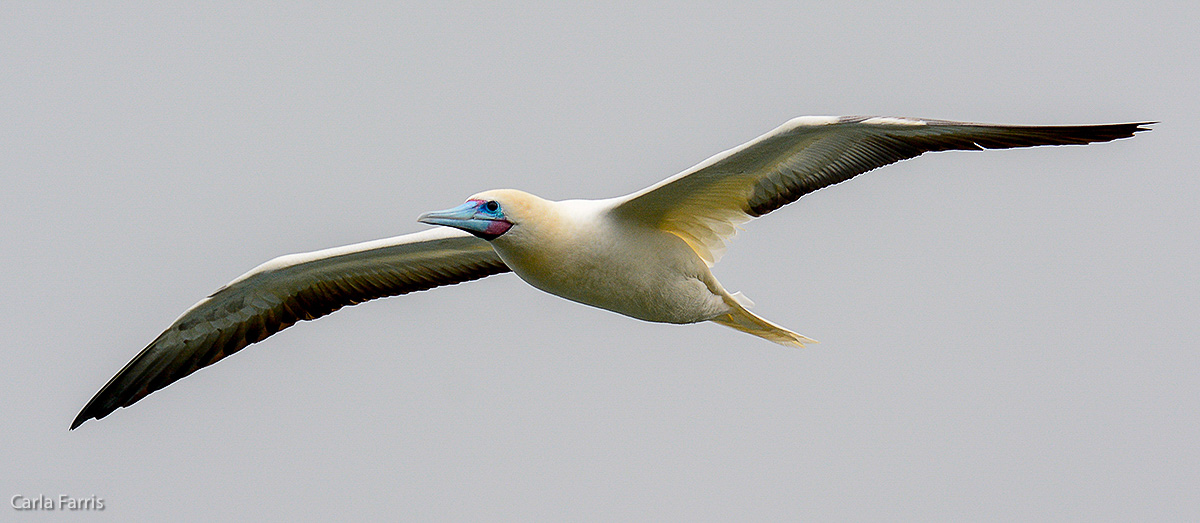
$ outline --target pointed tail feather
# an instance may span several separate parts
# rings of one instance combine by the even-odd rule
[[[806,337],[779,326],[748,311],[739,303],[731,312],[716,317],[709,320],[717,323],[785,346],[802,347],[806,344],[817,343],[817,341]]]

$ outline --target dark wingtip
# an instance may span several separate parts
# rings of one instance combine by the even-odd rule
[[[1161,123],[1157,121],[1147,121],[1143,122],[1137,122],[1118,124],[1111,124],[1111,128],[1119,129],[1125,133],[1121,138],[1133,137],[1134,133],[1153,130],[1149,126]]]
[[[92,419],[102,419],[123,405],[119,403],[114,404],[111,399],[112,393],[110,392],[113,384],[124,372],[124,370],[116,376],[89,400],[73,421],[69,430],[74,430],[84,423]],[[122,406],[127,406],[138,400],[135,399]],[[129,363],[134,363],[137,358]]]
[[[76,417],[72,423],[69,430],[74,430],[87,421],[94,419],[101,419],[112,411],[105,412],[96,406],[96,398],[93,398],[80,412]],[[97,398],[101,395],[97,394]]]
[[[1107,141],[1125,138],[1133,137],[1135,133],[1153,130],[1148,126],[1160,123],[1156,121],[1146,121],[1144,122],[1137,122],[1089,126],[1082,126],[1092,128],[1098,132],[1092,141]]]

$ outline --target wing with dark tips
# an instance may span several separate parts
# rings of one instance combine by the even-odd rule
[[[886,117],[799,117],[752,141],[716,155],[686,171],[627,197],[613,212],[622,217],[669,230],[681,236],[710,263],[738,224],[772,211],[818,189],[835,184],[879,167],[932,151],[997,149],[1051,145],[1087,144],[1130,137],[1153,122],[1060,126],[1016,126]]]
[[[121,370],[88,402],[71,425],[72,430],[91,418],[102,418],[120,407],[126,407],[157,390],[300,321],[315,319],[347,306],[382,297],[398,295],[471,280],[509,271],[487,242],[457,230],[440,228],[413,234],[308,253],[285,256],[269,261],[240,277],[190,308]]]

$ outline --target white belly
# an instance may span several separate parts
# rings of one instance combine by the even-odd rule
[[[630,230],[616,227],[604,227],[597,230],[583,230],[554,242],[544,242],[535,249],[514,249],[493,243],[501,257],[518,276],[536,288],[578,302],[652,322],[691,323],[707,320],[730,311],[723,298],[709,288],[715,282],[707,266],[684,241],[669,233],[651,229]]]

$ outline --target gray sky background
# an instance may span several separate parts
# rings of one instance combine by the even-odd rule
[[[562,7],[553,5],[196,6],[194,1],[113,7],[7,2],[0,10],[0,331],[3,335],[0,495],[102,497],[103,513],[24,513],[22,520],[422,519],[935,520],[1195,520],[1200,514],[1200,184],[1196,164],[1200,40],[1194,3],[1048,2],[875,4],[858,2]],[[481,189],[515,186],[552,199],[609,197],[635,191],[801,114],[891,115],[1021,124],[1095,123],[1162,120],[1150,134],[1096,146],[932,154],[820,191],[747,226],[715,271],[726,287],[755,299],[757,313],[823,343],[804,350],[787,349],[716,325],[671,326],[645,323],[540,293],[511,275],[352,307],[316,322],[304,322],[109,416],[68,433],[71,418],[106,381],[186,308],[234,277],[274,256],[418,231],[417,214],[454,205]]]

